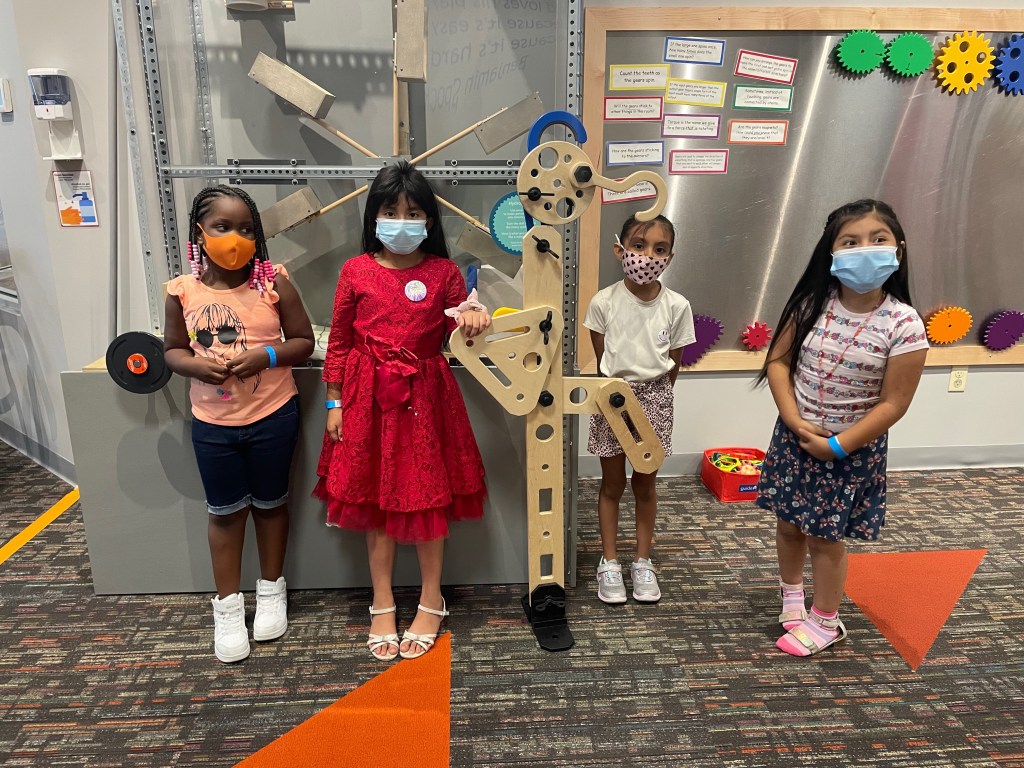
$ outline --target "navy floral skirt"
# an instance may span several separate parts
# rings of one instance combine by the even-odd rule
[[[771,443],[762,467],[758,489],[757,506],[775,513],[779,519],[797,526],[805,534],[832,541],[840,541],[844,537],[867,540],[877,540],[885,520],[886,496],[887,433],[852,453],[847,458],[824,461],[814,458],[800,447],[798,436],[788,428],[780,418],[776,423]]]

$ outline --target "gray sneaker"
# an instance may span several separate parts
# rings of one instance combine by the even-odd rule
[[[621,604],[627,601],[626,591],[623,582],[621,565],[615,559],[608,561],[602,557],[597,570],[598,596],[603,602],[611,604]]]
[[[639,602],[657,602],[661,597],[661,593],[651,559],[638,558],[631,566],[631,579],[633,587],[633,598]]]

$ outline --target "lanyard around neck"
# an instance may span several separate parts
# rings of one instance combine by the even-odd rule
[[[869,314],[857,327],[852,337],[840,353],[837,360],[830,370],[826,373],[823,366],[824,352],[824,344],[831,321],[835,318],[834,307],[837,300],[837,295],[833,296],[828,309],[817,356],[818,364],[819,381],[818,394],[819,407],[823,427],[825,423],[824,382],[831,380],[837,370],[843,362],[848,351],[855,343],[857,338],[867,325],[885,300],[885,295],[883,291],[882,297]]]

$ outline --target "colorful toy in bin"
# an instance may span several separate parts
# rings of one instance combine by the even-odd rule
[[[701,469],[701,478],[706,487],[721,501],[728,502],[752,500],[756,498],[760,472],[765,456],[764,452],[754,448],[729,447],[708,449],[704,453]]]

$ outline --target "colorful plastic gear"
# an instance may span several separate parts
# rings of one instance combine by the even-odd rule
[[[1024,336],[1024,312],[1009,310],[995,313],[986,324],[983,334],[983,343],[989,350],[1000,351],[1010,348]]]
[[[719,340],[723,331],[723,323],[716,318],[707,315],[695,314],[693,318],[695,338],[694,342],[683,347],[680,364],[684,367],[692,366],[701,359]]]
[[[930,341],[936,344],[951,344],[964,338],[971,328],[973,321],[972,314],[962,307],[953,306],[940,309],[931,316],[927,324],[927,335]]]
[[[755,322],[747,325],[745,330],[742,335],[742,343],[750,350],[760,350],[768,346],[771,340],[773,331],[766,323]]]
[[[837,46],[836,52],[839,63],[847,70],[856,74],[865,74],[879,67],[883,60],[885,52],[885,44],[881,37],[875,32],[870,30],[856,30],[847,34]]]
[[[932,42],[923,35],[916,33],[904,33],[891,40],[886,49],[885,60],[889,68],[898,75],[905,77],[916,77],[924,73],[932,64],[934,60],[934,52]]]
[[[937,65],[938,78],[946,89],[958,93],[963,93],[976,90],[989,75],[994,65],[993,48],[990,40],[983,35],[972,32],[964,32],[956,35],[941,49]]]
[[[995,77],[999,85],[1005,92],[1015,95],[1021,95],[1024,91],[1024,37],[1014,34],[1000,50],[996,57],[995,72]]]

